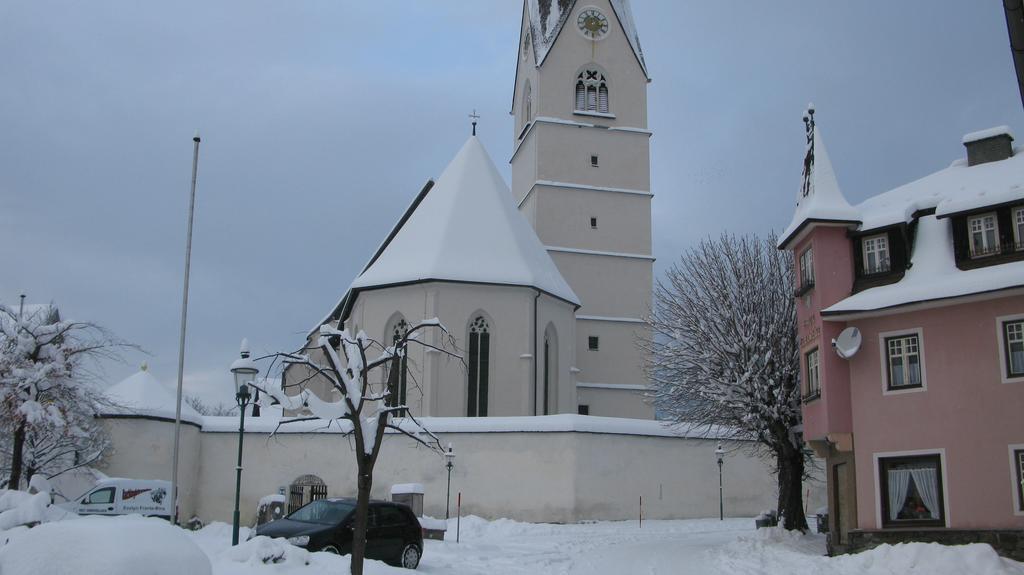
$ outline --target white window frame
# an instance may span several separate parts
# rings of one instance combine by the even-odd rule
[[[944,447],[935,449],[929,449],[893,452],[877,452],[872,454],[873,460],[874,490],[874,501],[876,528],[890,530],[894,528],[883,528],[882,515],[880,475],[880,459],[902,457],[939,454],[943,488],[943,495],[944,519],[946,528],[950,527],[951,510],[949,500],[950,485],[948,481],[946,453]]]
[[[1024,207],[1015,207],[1011,212],[1011,221],[1013,226],[1016,245],[1015,246],[1016,251],[1020,251],[1024,250]]]
[[[998,218],[996,212],[989,212],[967,217],[967,231],[969,243],[970,257],[974,259],[987,257],[999,254],[1000,243]],[[974,234],[972,227],[973,223],[977,221],[983,221],[991,217],[993,226],[992,228],[995,245],[989,246],[983,245],[982,247],[986,252],[981,254],[976,253]],[[983,243],[986,229],[983,222],[981,230],[982,233]]]
[[[927,391],[926,359],[925,354],[925,344],[922,327],[913,328],[879,333],[878,336],[880,357],[881,379],[883,396],[922,392]],[[908,336],[916,336],[918,341],[918,354],[920,366],[921,380],[921,386],[890,389],[889,380],[889,360],[887,339],[897,337],[905,337]]]
[[[813,283],[815,281],[814,277],[813,256],[813,246],[808,246],[805,250],[800,253],[799,264],[800,282],[799,287],[802,288]]]
[[[1021,479],[1018,475],[1018,463],[1014,452],[1018,450],[1024,450],[1024,444],[1009,444],[1008,450],[1010,461],[1010,484],[1012,492],[1013,512],[1015,516],[1024,516],[1024,510],[1021,509],[1020,492],[1017,482]]]
[[[888,234],[884,233],[865,237],[862,240],[862,271],[864,275],[870,275],[886,273],[892,271],[891,252],[888,240]],[[881,264],[874,270],[869,268],[869,253],[873,253],[877,254],[884,253],[885,266],[883,268]],[[869,250],[869,245],[873,245],[877,240],[881,242],[878,247]]]
[[[1003,384],[1018,383],[1024,383],[1024,376],[1008,377],[1008,369],[1006,351],[1005,330],[1003,326],[1004,322],[1024,320],[1024,313],[1004,316],[996,317],[997,349],[999,359],[1000,379]]]
[[[819,346],[815,346],[808,350],[803,355],[803,360],[805,375],[805,392],[802,397],[805,399],[813,399],[821,396],[821,355]],[[811,384],[812,383],[810,358],[813,353],[815,355],[814,372],[813,380],[815,384],[813,390]]]

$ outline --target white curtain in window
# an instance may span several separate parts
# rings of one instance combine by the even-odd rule
[[[909,470],[912,476],[918,492],[923,502],[928,509],[932,519],[939,519],[939,498],[937,476],[935,468],[919,468]]]
[[[890,469],[888,472],[888,496],[889,516],[890,520],[897,520],[898,515],[903,506],[907,496],[911,474],[911,470],[905,469]]]

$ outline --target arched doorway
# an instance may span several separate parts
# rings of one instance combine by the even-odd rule
[[[289,487],[288,512],[289,514],[293,512],[309,502],[327,497],[327,487],[324,481],[316,475],[308,474],[299,477],[294,480]]]

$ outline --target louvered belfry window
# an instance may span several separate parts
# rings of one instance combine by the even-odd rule
[[[586,112],[609,113],[609,92],[606,79],[603,73],[594,69],[585,69],[578,74],[575,90],[575,111]]]
[[[487,417],[489,366],[489,339],[490,333],[489,324],[483,316],[477,316],[470,325],[469,334],[469,358],[468,381],[467,416],[472,417]]]

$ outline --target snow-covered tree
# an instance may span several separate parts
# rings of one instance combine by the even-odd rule
[[[775,238],[723,236],[717,240],[705,240],[685,254],[656,286],[649,322],[653,337],[641,343],[648,355],[647,371],[652,382],[655,406],[662,415],[692,430],[708,433],[718,426],[736,429],[742,438],[752,440],[758,453],[772,459],[778,474],[778,512],[784,517],[786,529],[807,529],[802,503],[801,488],[809,455],[798,432],[802,421],[796,316],[791,255],[777,250]]]
[[[67,470],[97,462],[109,447],[109,440],[103,428],[93,420],[100,406],[108,402],[93,384],[97,360],[118,359],[118,350],[128,345],[95,324],[62,320],[56,307],[52,305],[12,308],[0,304],[0,439],[0,444],[4,449],[9,489],[18,489],[23,476],[27,480],[36,472],[51,478]]]
[[[407,357],[408,345],[415,343],[461,361],[461,357],[455,353],[454,341],[445,327],[436,318],[419,322],[391,345],[385,346],[373,340],[361,331],[354,336],[347,330],[339,330],[327,325],[322,325],[315,343],[295,353],[273,355],[287,372],[277,386],[265,385],[268,380],[254,385],[261,393],[260,403],[264,408],[278,403],[289,413],[300,413],[293,417],[282,419],[281,424],[312,419],[324,420],[328,426],[336,425],[350,441],[357,464],[357,501],[351,558],[351,574],[362,575],[365,552],[368,510],[374,468],[379,456],[386,429],[402,434],[441,455],[443,449],[437,437],[421,426],[404,405],[398,404],[393,387],[388,385],[388,370],[400,368],[404,362],[395,359]],[[442,336],[440,345],[429,344],[422,336],[429,330],[438,330]],[[338,401],[327,401],[312,391],[312,387],[341,395]]]

